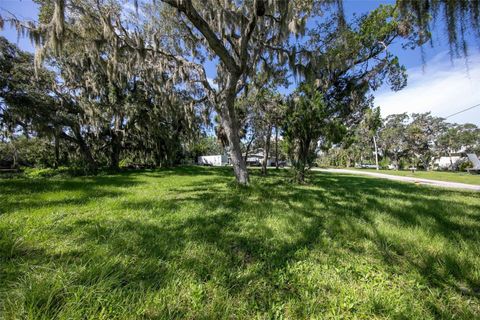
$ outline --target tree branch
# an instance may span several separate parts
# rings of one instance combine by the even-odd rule
[[[240,74],[240,68],[237,64],[234,59],[209,25],[204,19],[200,16],[190,0],[185,0],[181,1],[175,0],[162,0],[162,2],[166,3],[184,13],[190,21],[203,35],[207,41],[211,48],[219,57],[229,71],[234,74]]]

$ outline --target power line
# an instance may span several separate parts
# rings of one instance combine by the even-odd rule
[[[476,104],[478,105],[475,105],[465,109],[452,114],[446,117],[443,118],[446,119],[447,119],[451,117],[464,112],[480,106],[480,104]]]

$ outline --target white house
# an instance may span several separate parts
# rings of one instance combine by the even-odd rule
[[[199,165],[218,166],[223,166],[228,164],[228,159],[227,155],[210,155],[208,156],[199,156],[197,161]]]
[[[226,155],[211,155],[207,156],[199,156],[197,160],[198,165],[215,166],[223,166],[227,165],[231,163],[231,159]],[[249,154],[247,160],[246,158],[247,165],[254,166],[259,166],[263,163],[263,159],[264,155],[262,149],[258,149],[257,152]],[[270,166],[275,163],[275,159],[269,158],[267,160],[267,166]],[[245,158],[245,153],[241,155]]]
[[[258,149],[257,152],[249,154],[246,160],[247,164],[247,165],[256,166],[260,166],[263,162],[264,157],[264,153],[262,149]],[[272,158],[267,158],[267,166],[271,166],[272,162],[274,163],[274,159],[273,161]],[[245,157],[245,153],[241,156]]]
[[[438,168],[444,170],[452,168],[462,157],[460,156],[454,155],[456,156],[443,156],[435,160],[434,165]]]

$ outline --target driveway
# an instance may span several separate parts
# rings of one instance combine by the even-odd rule
[[[480,191],[480,185],[473,185],[461,183],[454,182],[450,182],[434,180],[418,178],[391,175],[373,172],[362,172],[354,170],[342,169],[332,169],[312,168],[313,171],[329,172],[334,173],[342,173],[351,174],[372,176],[374,177],[392,180],[398,181],[409,182],[417,184],[427,185],[439,187],[460,189],[469,190]]]

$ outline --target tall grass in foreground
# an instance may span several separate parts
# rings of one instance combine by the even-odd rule
[[[218,319],[393,318],[416,319],[452,318],[473,319],[480,316],[480,197],[478,193],[438,189],[350,175],[315,173],[309,186],[289,185],[285,171],[275,172],[265,179],[254,175],[252,188],[240,189],[233,187],[230,169],[185,167],[172,170],[133,172],[101,177],[64,179],[22,179],[0,180],[0,319]]]

